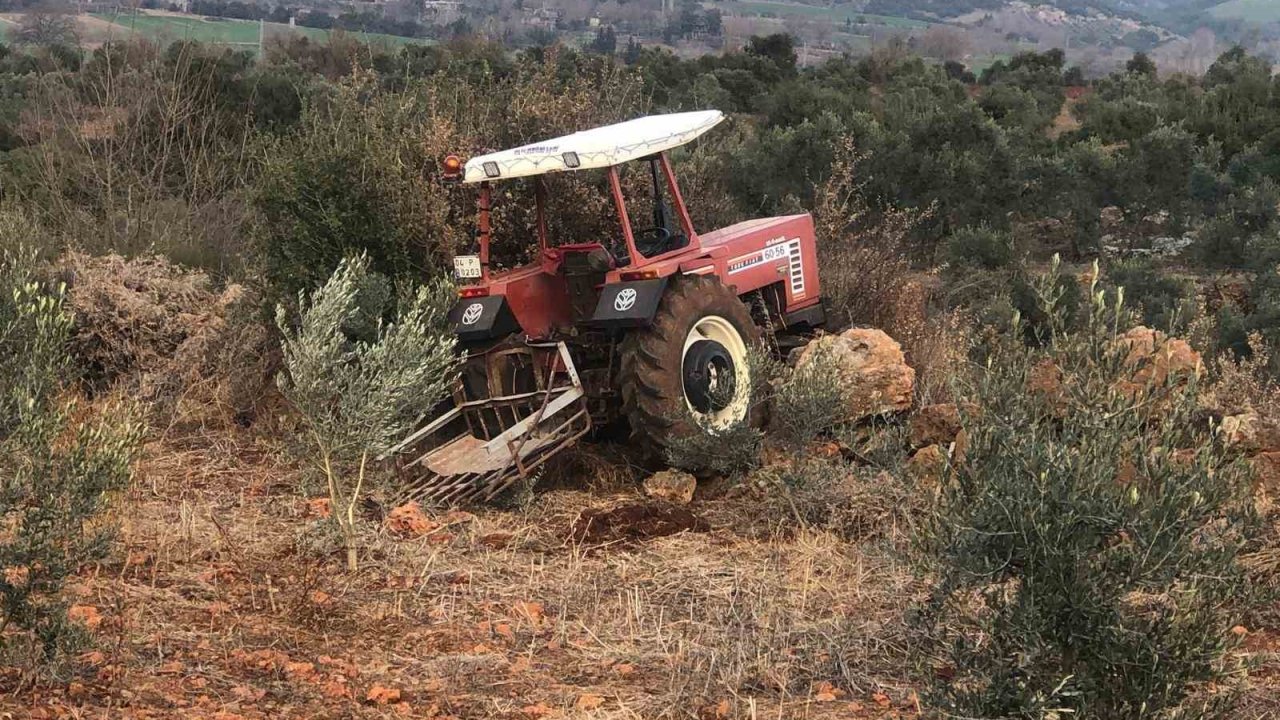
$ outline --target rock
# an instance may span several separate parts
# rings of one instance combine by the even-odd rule
[[[90,630],[95,630],[102,624],[102,617],[97,608],[89,605],[72,605],[67,612],[67,617],[71,620],[81,624]]]
[[[397,688],[386,687],[375,683],[370,689],[366,695],[366,702],[379,705],[383,705],[392,704],[400,702],[401,696],[401,691]]]
[[[306,500],[305,516],[315,518],[328,518],[331,514],[331,502],[329,497],[318,497]]]
[[[953,466],[959,467],[964,465],[969,447],[969,434],[967,430],[961,429],[957,434],[953,443],[951,453],[951,459]]]
[[[439,524],[433,521],[426,516],[417,501],[411,501],[391,510],[387,515],[385,521],[386,526],[392,533],[405,538],[414,538],[421,537],[439,528]]]
[[[1121,208],[1114,206],[1109,206],[1101,209],[1100,214],[1100,222],[1104,231],[1113,231],[1119,228],[1123,224],[1125,219],[1124,212]]]
[[[1060,368],[1051,360],[1046,358],[1040,361],[1030,369],[1027,376],[1026,385],[1027,392],[1049,405],[1053,410],[1055,416],[1060,416],[1065,411],[1066,399],[1063,383],[1063,374]]]
[[[909,425],[909,438],[912,447],[918,448],[935,444],[947,445],[953,442],[961,429],[961,419],[958,407],[951,403],[924,406],[911,419]]]
[[[1280,451],[1261,452],[1248,460],[1255,474],[1255,495],[1262,499],[1266,499],[1270,505],[1280,493]]]
[[[1200,355],[1184,340],[1177,338],[1170,338],[1163,333],[1143,326],[1138,326],[1121,335],[1115,342],[1115,348],[1124,355],[1123,364],[1132,373],[1129,380],[1121,382],[1119,389],[1128,395],[1132,396],[1151,388],[1200,376],[1203,368]]]
[[[650,497],[661,499],[680,504],[686,504],[692,501],[697,485],[696,478],[691,474],[675,470],[667,470],[653,474],[643,482],[643,491]]]
[[[1118,486],[1127,487],[1136,483],[1138,479],[1138,466],[1131,460],[1126,458],[1121,461],[1120,466],[1115,474],[1114,481]]]
[[[906,474],[918,487],[927,488],[937,488],[941,483],[942,476],[946,468],[947,458],[947,453],[940,445],[932,444],[917,450],[908,460],[906,464]]]
[[[1224,417],[1221,423],[1222,439],[1227,448],[1247,454],[1252,454],[1265,451],[1280,451],[1280,426],[1272,419],[1263,417],[1255,411],[1251,410],[1240,414]]]
[[[847,411],[841,420],[852,421],[909,409],[912,404],[916,371],[907,365],[899,343],[878,329],[854,328],[837,335],[824,335],[812,341],[799,352],[796,364],[797,372],[813,363],[830,364],[847,404]]]
[[[497,531],[486,534],[479,538],[479,544],[484,547],[495,550],[499,550],[507,547],[514,540],[514,533],[502,531]]]
[[[1194,238],[1189,236],[1171,237],[1157,237],[1152,242],[1152,249],[1153,253],[1168,257],[1174,257],[1179,255],[1190,246],[1194,244]]]

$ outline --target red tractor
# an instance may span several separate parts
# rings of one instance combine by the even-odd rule
[[[478,186],[477,253],[455,258],[460,299],[451,316],[465,359],[450,407],[394,450],[406,495],[441,504],[491,499],[596,426],[627,420],[635,438],[658,451],[674,438],[693,432],[711,432],[755,419],[748,349],[765,339],[793,337],[824,322],[813,223],[809,214],[750,220],[704,234],[695,231],[666,152],[701,136],[725,118],[718,110],[650,116],[461,161],[452,156],[445,161],[445,175]],[[585,244],[558,244],[548,231],[547,173],[603,170],[616,211],[618,234]],[[523,177],[533,178],[539,251],[533,263],[496,272],[490,265],[492,183]],[[620,176],[634,162],[644,174],[644,204],[653,214],[637,227]]]

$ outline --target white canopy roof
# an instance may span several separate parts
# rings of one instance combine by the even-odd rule
[[[466,183],[522,177],[554,172],[600,168],[620,164],[688,143],[709,130],[725,118],[721,111],[711,110],[648,116],[473,158],[465,164],[463,179]]]

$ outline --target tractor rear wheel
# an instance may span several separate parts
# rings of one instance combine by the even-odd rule
[[[716,432],[744,422],[755,425],[754,389],[747,352],[760,342],[760,332],[746,306],[731,289],[715,278],[685,275],[672,278],[649,327],[630,332],[622,342],[619,379],[624,411],[634,434],[652,451],[661,452],[675,439],[703,432]]]

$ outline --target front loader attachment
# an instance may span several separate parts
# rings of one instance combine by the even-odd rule
[[[395,463],[399,480],[397,503],[414,499],[432,505],[449,505],[490,501],[519,480],[531,478],[544,462],[589,431],[590,421],[584,390],[564,342],[507,345],[469,356],[454,393],[453,408],[415,432],[387,454]]]

